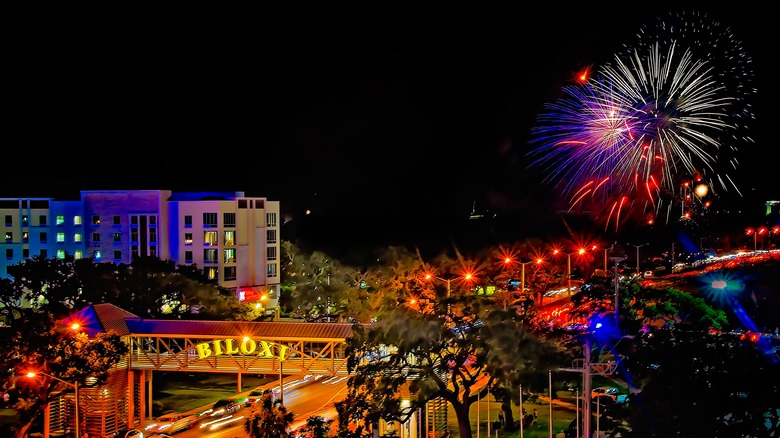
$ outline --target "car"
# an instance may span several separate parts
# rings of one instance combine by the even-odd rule
[[[258,387],[253,390],[248,394],[246,402],[246,406],[253,406],[261,399],[263,395],[271,393],[273,389],[269,389]]]
[[[627,394],[620,394],[618,389],[615,387],[607,386],[603,386],[592,389],[591,394],[591,398],[595,401],[610,403],[623,403],[627,401]]]
[[[116,432],[112,437],[119,438],[143,438],[144,434],[141,430],[137,429],[126,429],[126,428]]]
[[[220,417],[232,414],[241,409],[246,402],[247,398],[245,397],[237,397],[236,396],[218,400],[208,412],[208,413],[211,418]]]
[[[153,423],[146,426],[144,430],[148,432],[161,432],[167,428],[171,426],[171,424],[185,417],[187,415],[180,413],[168,413],[157,418]]]

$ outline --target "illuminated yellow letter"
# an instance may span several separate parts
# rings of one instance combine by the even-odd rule
[[[286,358],[286,353],[288,349],[288,345],[279,345],[278,348],[278,356],[280,361],[285,361],[287,357]]]
[[[238,349],[234,344],[234,339],[226,339],[225,342],[226,354],[237,354],[239,350]]]
[[[256,349],[256,342],[252,339],[246,339],[242,342],[241,346],[241,350],[242,354],[246,355],[250,355],[254,353]]]
[[[214,348],[214,352],[215,356],[218,356],[224,354],[221,343],[221,340],[214,340],[213,342]]]
[[[258,354],[259,357],[273,357],[273,354],[271,350],[271,344],[266,341],[265,341],[260,340],[260,345],[262,349]]]
[[[212,352],[208,343],[202,343],[197,345],[197,348],[199,359],[204,359],[211,356]]]

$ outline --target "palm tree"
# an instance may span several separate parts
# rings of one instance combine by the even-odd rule
[[[272,392],[264,395],[256,404],[254,409],[247,418],[245,422],[244,427],[248,435],[255,438],[289,438],[290,434],[288,430],[294,419],[294,412],[288,412],[286,407],[282,404],[281,400],[274,400]]]
[[[333,421],[322,416],[312,416],[307,419],[306,427],[310,430],[312,434],[312,438],[326,438],[329,436],[332,422]]]

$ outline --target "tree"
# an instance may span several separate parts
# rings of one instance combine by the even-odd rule
[[[147,318],[183,319],[219,319],[254,320],[260,315],[253,305],[239,302],[234,293],[195,274],[192,267],[186,266],[175,267],[173,263],[153,257],[138,257],[130,264],[98,263],[90,259],[75,260],[71,255],[61,259],[50,259],[35,257],[8,268],[12,281],[0,286],[0,300],[7,306],[1,310],[5,314],[19,307],[31,306],[54,315],[67,315],[74,309],[79,309],[95,303],[111,303],[139,316]]]
[[[327,438],[330,434],[332,420],[321,416],[312,416],[307,419],[306,424],[307,429],[311,432],[311,438]]]
[[[736,335],[720,332],[729,325],[725,312],[712,307],[703,299],[673,288],[659,289],[645,286],[635,279],[619,283],[619,326],[614,321],[614,285],[611,278],[595,279],[572,297],[574,317],[587,320],[588,330],[570,337],[580,341],[584,335],[591,342],[595,352],[593,357],[606,356],[618,363],[618,370],[629,385],[639,389],[631,404],[606,410],[610,417],[622,417],[629,426],[623,427],[620,421],[601,423],[602,429],[632,437],[678,436],[770,436],[769,432],[777,433],[777,421],[768,429],[769,420],[778,413],[775,400],[780,399],[780,385],[776,377],[780,372],[780,358],[777,351],[777,340],[767,339],[762,343],[743,342]]]
[[[422,311],[403,302],[398,303],[371,327],[356,326],[353,338],[348,341],[347,353],[350,372],[354,374],[348,384],[350,395],[345,401],[352,400],[363,414],[361,427],[365,430],[377,420],[404,422],[428,401],[442,396],[453,408],[457,418],[461,437],[466,438],[472,436],[468,410],[489,387],[514,384],[524,373],[538,372],[541,364],[549,365],[560,358],[558,350],[552,345],[528,333],[512,317],[511,313],[495,308],[487,297],[474,295],[470,290],[445,291],[439,288],[429,311]],[[399,394],[403,390],[409,392],[410,404],[401,404]]]
[[[31,309],[20,309],[20,317],[6,329],[8,336],[0,337],[0,347],[5,353],[0,364],[0,379],[3,391],[9,395],[8,400],[0,402],[5,408],[16,409],[19,421],[15,431],[15,437],[26,437],[34,420],[43,412],[43,407],[52,401],[58,390],[68,386],[56,379],[83,385],[89,377],[96,379],[95,384],[104,384],[111,369],[125,357],[129,348],[115,332],[101,333],[90,339],[86,333],[64,327],[49,314]],[[28,372],[38,373],[34,380],[26,376]]]
[[[280,400],[274,400],[272,392],[263,395],[245,421],[244,426],[246,432],[255,438],[289,438],[290,434],[288,430],[294,419],[294,413],[286,411],[287,409]]]

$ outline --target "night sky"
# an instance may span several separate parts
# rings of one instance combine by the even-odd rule
[[[669,13],[668,7],[644,5],[641,14],[627,8],[587,7],[568,9],[554,4],[534,6],[534,11],[469,6],[460,10],[428,10],[348,11],[279,11],[215,13],[200,10],[196,17],[149,14],[32,23],[6,43],[4,182],[0,196],[49,196],[77,199],[80,190],[115,189],[229,190],[280,201],[285,220],[340,224],[338,234],[353,232],[356,240],[392,227],[391,235],[424,235],[439,230],[452,217],[465,218],[472,211],[518,217],[518,226],[540,230],[557,220],[554,212],[563,206],[526,163],[527,137],[537,115],[581,69],[611,60],[616,50],[632,39],[642,24]],[[770,11],[688,8],[680,11],[702,11],[731,28],[755,63],[755,154],[746,154],[739,183],[748,198],[780,197],[777,183],[765,171],[775,145],[768,133],[774,118],[767,103],[776,101],[777,87],[771,86],[769,66],[778,44]]]

